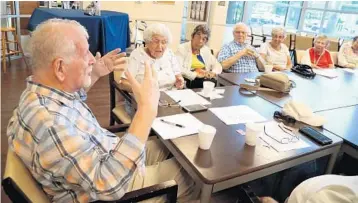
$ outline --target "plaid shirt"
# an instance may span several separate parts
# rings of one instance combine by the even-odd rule
[[[9,146],[22,160],[37,181],[41,184],[52,202],[87,202],[97,200],[113,200],[120,199],[127,191],[128,184],[136,168],[145,170],[145,154],[144,145],[134,136],[128,133],[121,138],[100,127],[95,117],[89,108],[84,102],[86,95],[85,90],[72,94],[34,83],[31,76],[27,80],[27,87],[21,96],[19,106],[15,109],[12,117],[9,122],[7,131]]]
[[[251,72],[258,72],[258,69],[256,63],[255,57],[251,56],[243,56],[234,64],[228,69],[224,70],[224,72],[240,73]],[[254,50],[256,50],[246,43],[240,44],[234,41],[233,41],[229,43],[224,45],[220,51],[218,55],[218,60],[220,63],[235,55],[237,53],[247,47],[251,47]]]

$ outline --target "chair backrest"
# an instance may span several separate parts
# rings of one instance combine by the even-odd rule
[[[301,60],[304,54],[305,54],[305,50],[295,50],[295,61],[296,63],[294,64],[301,64]]]
[[[47,196],[37,182],[32,176],[32,175],[23,163],[21,159],[10,149],[8,151],[5,169],[4,177],[2,181],[2,185],[5,192],[13,202],[27,202],[46,203],[50,202]]]
[[[327,49],[332,52],[336,52],[339,51],[339,40],[337,39],[329,39],[330,41],[330,43]]]
[[[338,52],[336,51],[330,51],[331,57],[334,65],[337,64],[338,64]]]
[[[296,35],[295,40],[295,50],[307,50],[307,49],[312,47],[313,43],[313,39],[315,38],[308,36],[302,36]]]

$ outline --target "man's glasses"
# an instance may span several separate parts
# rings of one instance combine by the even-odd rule
[[[294,134],[292,130],[293,129],[291,129],[283,124],[284,123],[279,123],[278,126],[285,134],[289,135],[288,137],[284,137],[280,139],[279,139],[275,136],[274,136],[267,132],[266,125],[264,127],[264,133],[271,138],[276,141],[282,144],[286,144],[298,142],[299,140],[299,136]]]
[[[165,100],[159,100],[159,106],[162,107],[177,107],[181,106],[178,104],[182,101],[180,100],[176,102],[169,102]]]
[[[287,115],[284,115],[280,112],[279,111],[275,111],[274,114],[274,116],[273,116],[276,120],[281,121],[283,121],[287,123],[288,124],[294,124],[296,123],[296,119],[291,116]]]

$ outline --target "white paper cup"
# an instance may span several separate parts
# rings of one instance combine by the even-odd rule
[[[246,138],[245,142],[246,144],[251,146],[255,146],[259,138],[259,136],[262,132],[263,131],[262,126],[261,124],[250,123],[246,123],[246,133],[245,138]]]
[[[216,84],[210,81],[204,81],[203,84],[203,94],[208,97],[209,97],[214,89],[215,85]]]
[[[214,126],[207,125],[203,125],[199,130],[198,138],[199,142],[199,148],[204,150],[208,150],[209,149],[211,145],[213,140],[216,133],[216,128],[212,127]]]
[[[265,73],[271,73],[273,68],[273,65],[264,65],[264,66],[265,71],[264,69]]]

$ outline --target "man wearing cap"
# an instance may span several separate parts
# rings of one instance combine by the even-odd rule
[[[223,46],[218,55],[218,60],[221,64],[224,72],[240,73],[251,72],[258,72],[259,69],[257,65],[258,63],[259,67],[264,67],[260,59],[260,55],[255,51],[255,48],[245,42],[246,39],[249,32],[249,29],[247,25],[243,23],[238,23],[233,27],[233,32],[234,40],[231,42]]]

